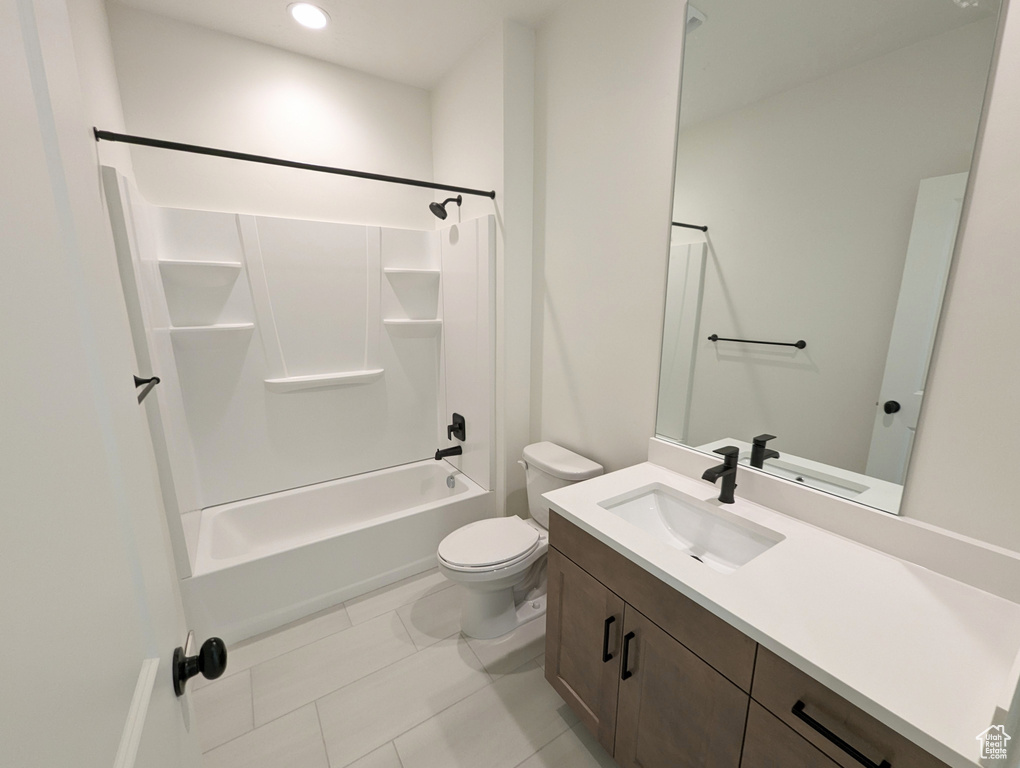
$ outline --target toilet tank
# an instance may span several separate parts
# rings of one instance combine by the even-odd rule
[[[541,442],[525,446],[523,453],[523,464],[525,468],[529,506],[531,517],[544,528],[549,528],[549,507],[541,497],[544,493],[600,475],[605,471],[601,465],[551,442]]]

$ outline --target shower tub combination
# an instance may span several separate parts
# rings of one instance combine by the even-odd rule
[[[438,543],[448,534],[462,525],[493,516],[494,496],[444,461],[427,460],[370,473],[280,492],[188,513],[185,528],[198,529],[192,576],[181,581],[183,601],[199,639],[215,635],[231,644],[435,566]]]

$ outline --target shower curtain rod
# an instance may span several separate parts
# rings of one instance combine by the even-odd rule
[[[97,142],[101,140],[124,143],[225,158],[346,176],[479,196],[495,199],[496,195],[495,191],[487,191],[412,179],[281,159],[251,154],[117,133],[93,128],[94,134]]]

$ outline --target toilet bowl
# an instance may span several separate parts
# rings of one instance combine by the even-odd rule
[[[548,441],[525,446],[521,463],[525,467],[531,520],[524,520],[516,516],[489,519],[471,523],[449,534],[439,545],[437,556],[440,572],[462,586],[461,629],[467,636],[483,639],[498,637],[546,612],[546,587],[545,568],[548,549],[549,507],[541,497],[543,493],[602,474],[603,466]]]

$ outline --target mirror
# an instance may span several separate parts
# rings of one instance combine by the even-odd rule
[[[997,30],[998,3],[991,0],[901,0],[895,3],[848,3],[843,0],[695,0],[688,13],[675,181],[673,238],[670,251],[656,435],[706,451],[729,444],[741,447],[740,461],[795,481],[894,513],[898,509],[973,152]]]

